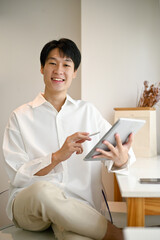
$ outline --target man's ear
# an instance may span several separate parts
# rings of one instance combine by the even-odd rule
[[[75,70],[73,74],[73,79],[76,78],[77,74],[77,70]]]
[[[44,74],[44,68],[41,64],[41,69],[40,70],[41,74]]]

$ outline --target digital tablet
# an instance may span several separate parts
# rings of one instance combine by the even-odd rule
[[[100,155],[101,154],[95,151],[97,150],[95,149],[100,148],[106,151],[110,151],[109,150],[106,145],[103,144],[103,141],[106,140],[110,142],[113,146],[116,146],[115,135],[117,132],[120,136],[121,140],[123,144],[127,141],[129,135],[132,133],[135,135],[139,130],[145,123],[147,121],[143,120],[127,118],[121,118],[117,120],[117,121],[109,130],[100,140],[92,149],[86,156],[84,159],[85,161],[89,161],[102,160],[102,158],[94,159],[93,156],[98,155]]]

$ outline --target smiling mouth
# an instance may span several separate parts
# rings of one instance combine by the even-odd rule
[[[63,79],[57,78],[51,78],[52,81],[62,82],[66,80]]]

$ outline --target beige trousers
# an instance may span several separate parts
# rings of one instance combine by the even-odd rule
[[[62,190],[57,187],[51,183],[47,182],[37,182],[32,185],[18,193],[14,201],[13,210],[13,215],[15,220],[19,227],[27,230],[34,231],[41,231],[47,229],[51,225],[54,232],[55,236],[58,240],[82,240],[101,239],[104,237],[107,230],[107,222],[106,218],[93,208],[87,204],[84,203],[73,198],[66,198]]]

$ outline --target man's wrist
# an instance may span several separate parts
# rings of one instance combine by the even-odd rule
[[[119,168],[122,168],[127,165],[129,159],[129,155],[128,153],[128,157],[126,161],[122,163],[118,164],[115,164],[114,162],[113,167]]]
[[[60,163],[60,160],[58,158],[57,153],[52,153],[52,159],[51,160],[53,165],[55,165],[55,166]]]

